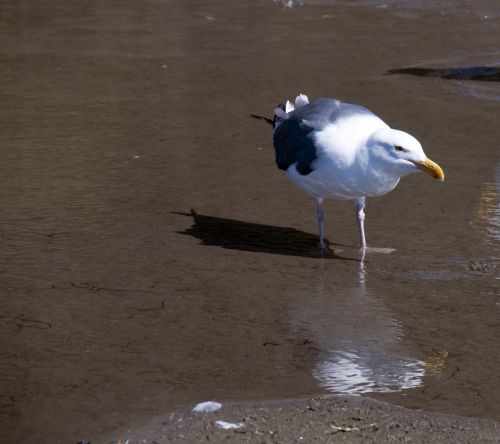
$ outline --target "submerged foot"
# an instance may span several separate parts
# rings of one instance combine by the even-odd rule
[[[396,249],[392,248],[379,248],[369,247],[363,246],[365,247],[360,247],[359,252],[360,250],[360,259],[362,270],[364,270],[364,262],[366,258],[366,254],[369,253],[390,254],[396,251]]]
[[[366,247],[361,247],[360,250],[361,251],[364,253],[375,253],[386,254],[390,254],[396,251],[396,249],[394,248],[384,248],[368,247],[364,246]]]
[[[323,242],[318,242],[317,246],[320,257],[330,256],[333,254],[335,254],[331,245],[329,241],[325,239]]]

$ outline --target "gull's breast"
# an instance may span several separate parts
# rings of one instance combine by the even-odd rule
[[[383,195],[392,190],[399,183],[399,177],[389,176],[378,174],[371,164],[366,147],[366,143],[372,133],[381,128],[388,127],[377,115],[355,115],[345,119],[341,119],[319,131],[315,131],[311,136],[314,142],[316,153],[316,158],[312,164],[312,172],[306,175],[298,174],[294,164],[288,168],[287,173],[290,180],[303,191],[315,197],[349,200],[362,197]]]

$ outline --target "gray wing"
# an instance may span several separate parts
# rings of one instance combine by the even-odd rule
[[[374,114],[362,106],[343,103],[337,100],[324,98],[302,107],[293,112],[275,129],[273,139],[278,169],[287,170],[291,164],[297,163],[296,168],[300,174],[306,175],[313,171],[311,164],[316,158],[316,149],[312,135],[312,131],[320,131],[325,127],[338,119],[360,114]]]

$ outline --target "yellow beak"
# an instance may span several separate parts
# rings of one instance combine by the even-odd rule
[[[441,181],[444,181],[444,173],[441,167],[436,163],[429,159],[425,159],[424,161],[419,161],[413,162],[418,168],[429,174],[433,176],[433,178],[437,179]]]

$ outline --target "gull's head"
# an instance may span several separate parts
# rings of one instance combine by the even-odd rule
[[[416,138],[405,132],[388,128],[383,128],[378,130],[369,138],[367,146],[372,159],[376,161],[378,168],[382,168],[385,172],[399,177],[421,171],[426,172],[436,179],[444,181],[444,174],[440,166],[428,158],[425,154],[421,145]]]

